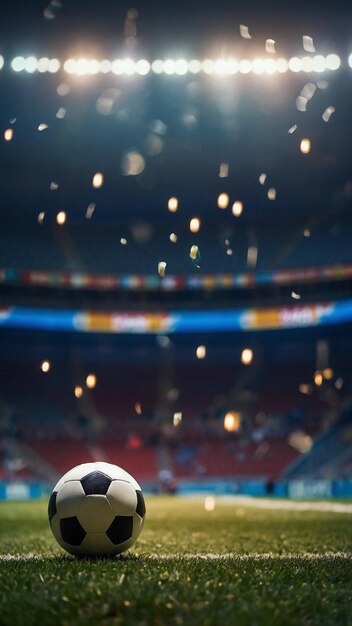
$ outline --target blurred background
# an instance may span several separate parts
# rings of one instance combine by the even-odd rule
[[[352,292],[352,153],[351,132],[352,12],[348,2],[307,2],[284,6],[277,2],[160,2],[32,1],[14,0],[1,10],[0,279],[0,498],[39,497],[70,467],[100,459],[123,466],[149,491],[221,493],[323,498],[352,496]]]

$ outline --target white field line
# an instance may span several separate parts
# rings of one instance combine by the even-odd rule
[[[214,560],[218,561],[225,560],[232,560],[235,562],[258,561],[283,560],[301,560],[322,561],[326,559],[340,559],[352,561],[352,553],[327,551],[323,553],[302,552],[282,554],[270,553],[272,552],[260,553],[256,552],[245,554],[237,554],[233,552],[223,553],[204,553],[166,554],[153,553],[147,554],[136,554],[137,557],[149,560],[160,561],[168,561],[177,559],[182,560]],[[52,561],[61,557],[55,556],[47,556],[30,553],[24,554],[0,554],[0,561],[11,562]]]
[[[257,498],[249,496],[233,496],[214,496],[215,503],[234,506],[235,505],[245,507],[266,509],[281,510],[306,511],[314,511],[340,513],[347,513],[352,514],[352,504],[348,503],[341,503],[318,501],[303,502],[277,499],[277,500],[266,498]],[[196,496],[196,499],[203,499],[204,501],[205,496]]]

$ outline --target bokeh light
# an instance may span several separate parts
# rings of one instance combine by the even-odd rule
[[[241,354],[241,360],[242,364],[247,365],[248,365],[252,362],[253,358],[253,352],[251,348],[244,348]]]

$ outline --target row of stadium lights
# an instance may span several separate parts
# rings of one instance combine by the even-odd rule
[[[336,54],[330,54],[326,56],[320,55],[312,56],[272,59],[274,58],[258,58],[253,60],[245,59],[237,60],[232,58],[206,59],[202,61],[195,59],[188,61],[184,59],[157,59],[151,62],[145,59],[135,61],[131,59],[101,60],[81,58],[77,59],[69,58],[63,64],[56,58],[50,59],[46,57],[38,58],[32,56],[26,57],[18,56],[11,61],[10,66],[15,72],[40,73],[56,73],[62,68],[67,74],[85,75],[108,74],[125,75],[130,76],[135,75],[144,76],[150,73],[182,76],[188,73],[195,74],[203,73],[209,75],[233,75],[238,73],[243,74],[268,74],[292,72],[323,72],[327,70],[335,71],[341,66],[341,58]],[[0,69],[5,65],[4,58],[0,55]],[[348,58],[348,64],[352,68],[352,53]]]

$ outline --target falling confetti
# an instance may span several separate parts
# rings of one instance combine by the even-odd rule
[[[177,239],[177,235],[175,233],[171,233],[169,238],[172,243],[176,243],[178,238]]]
[[[163,261],[160,261],[158,264],[158,272],[159,276],[163,278],[165,275],[166,267],[167,263]]]
[[[60,83],[57,88],[57,94],[61,97],[65,97],[70,91],[70,87],[68,84],[64,83]]]
[[[220,164],[219,173],[219,178],[224,178],[228,177],[229,173],[229,164],[227,163],[222,163]]]
[[[276,198],[277,193],[275,188],[269,188],[267,194],[268,199],[272,201],[274,201]]]
[[[302,96],[298,96],[296,100],[296,108],[300,111],[305,112],[307,108],[307,102],[308,102],[307,98]]]
[[[250,35],[248,27],[245,25],[240,24],[242,25],[239,26],[240,30],[240,36],[245,39],[252,39],[251,35]]]
[[[48,128],[50,127],[47,124],[43,123],[42,123],[38,125],[38,131],[40,131],[40,132],[47,129]]]
[[[300,95],[308,100],[310,100],[313,96],[317,88],[315,84],[311,82],[309,82],[305,84],[300,93]]]
[[[46,19],[51,20],[55,18],[58,11],[62,8],[62,4],[60,0],[52,0],[44,10],[43,14]]]
[[[55,181],[51,181],[50,186],[50,190],[54,191],[58,189],[59,188],[59,184]]]
[[[256,268],[258,254],[258,250],[256,246],[250,246],[248,247],[247,256],[247,266],[252,269]]]
[[[176,427],[180,425],[182,421],[182,412],[175,412],[173,416],[173,426]]]
[[[12,117],[9,121],[10,124],[14,124],[16,122],[17,118],[15,116],[13,119]]]
[[[66,114],[66,109],[62,107],[60,107],[56,113],[56,118],[59,119],[64,119],[64,118]]]
[[[121,245],[127,245],[127,239],[125,238],[120,238],[120,241]]]
[[[328,88],[328,82],[325,80],[318,80],[317,83],[317,87],[322,90],[324,90]]]
[[[262,185],[264,185],[266,180],[267,176],[265,173],[261,173],[263,174],[260,174],[259,179],[259,183]]]
[[[94,211],[96,207],[96,204],[94,203],[90,203],[87,208],[85,216],[87,219],[91,219],[91,218],[93,215]]]
[[[289,128],[288,133],[289,134],[293,134],[297,129],[297,124],[293,125],[293,126]]]
[[[309,238],[311,234],[309,229],[304,229],[303,233],[304,237]]]
[[[233,250],[230,248],[228,248],[226,252],[226,253],[228,256],[232,256],[233,254]]]
[[[311,36],[305,35],[303,37],[303,47],[306,52],[314,53],[316,52],[314,44],[313,39]]]
[[[50,361],[46,360],[41,363],[41,370],[45,373],[49,372],[51,365]]]
[[[134,406],[135,411],[137,415],[141,415],[142,413],[142,408],[140,403],[138,402],[136,402]]]
[[[324,112],[322,116],[322,119],[326,122],[328,122],[330,118],[335,111],[335,109],[333,106],[329,106]]]
[[[192,245],[190,251],[190,255],[189,253],[190,258],[194,261],[198,258],[199,254],[199,249],[197,245]]]
[[[42,224],[44,220],[45,216],[45,212],[40,212],[38,215],[37,220],[39,224]]]
[[[122,170],[124,175],[129,176],[134,176],[138,175],[144,171],[145,167],[145,161],[143,157],[139,152],[135,151],[129,151],[124,155],[122,162]]]
[[[296,300],[300,300],[301,299],[301,295],[294,291],[291,292],[291,297]]]
[[[277,53],[276,52],[275,45],[275,40],[271,39],[267,39],[265,43],[265,48],[266,52],[273,54]]]

